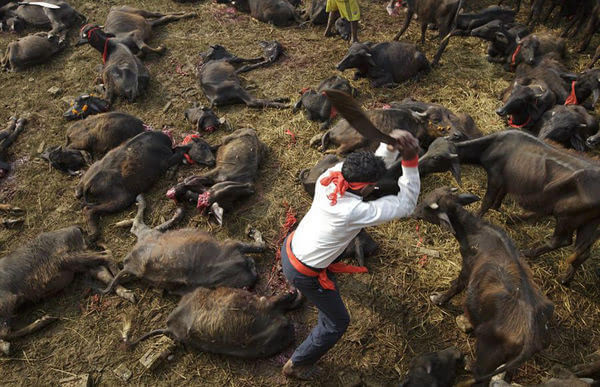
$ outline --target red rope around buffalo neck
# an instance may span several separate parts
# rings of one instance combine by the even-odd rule
[[[577,97],[575,91],[575,89],[576,81],[573,81],[572,84],[571,92],[567,99],[565,101],[564,105],[577,105],[578,103]]]
[[[333,182],[335,186],[335,190],[330,194],[326,196],[330,201],[330,205],[337,205],[337,199],[338,193],[341,198],[349,188],[353,190],[359,190],[365,187],[375,183],[367,182],[347,182],[340,171],[332,171],[329,175],[320,180],[321,185],[326,186],[330,185]]]
[[[511,66],[514,67],[516,62],[516,58],[520,51],[521,51],[522,45],[520,44],[518,44],[512,56],[511,61]]]
[[[513,121],[513,116],[511,115],[508,122],[511,127],[516,128],[522,128],[528,125],[531,121],[531,116],[528,116],[528,117],[525,123],[518,125],[520,124],[515,124]]]

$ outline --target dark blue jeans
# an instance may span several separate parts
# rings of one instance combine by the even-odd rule
[[[291,358],[294,365],[311,365],[315,363],[331,348],[335,345],[345,332],[351,319],[341,297],[336,282],[336,290],[327,290],[322,288],[319,283],[317,277],[309,277],[297,271],[290,262],[285,249],[287,237],[281,249],[282,270],[289,283],[301,291],[306,298],[318,308],[318,322],[309,335],[294,352]],[[328,273],[329,278],[335,283],[335,278],[332,273]]]

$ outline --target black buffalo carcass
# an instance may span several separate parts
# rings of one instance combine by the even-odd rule
[[[84,207],[84,211],[90,231],[90,239],[95,240],[99,237],[98,217],[102,214],[117,212],[133,204],[137,195],[146,191],[171,167],[180,163],[189,146],[172,148],[172,141],[165,133],[153,131],[148,131],[139,134],[110,151],[101,159],[93,164],[82,177],[76,191],[76,196],[82,200]]]
[[[381,43],[353,43],[350,47],[347,54],[336,66],[339,71],[343,71],[347,69],[354,68],[359,69],[355,72],[354,79],[363,78],[370,78],[372,87],[393,87],[400,83],[419,76],[423,72],[427,72],[430,68],[429,62],[423,53],[417,50],[416,46],[413,44],[398,42],[385,42]]]
[[[218,106],[243,103],[252,108],[287,108],[288,104],[282,103],[290,100],[286,98],[279,98],[274,100],[258,99],[249,94],[243,87],[237,74],[244,68],[236,69],[234,65],[245,63],[254,63],[263,62],[265,58],[244,59],[236,56],[228,52],[223,46],[217,45],[212,45],[207,51],[200,54],[202,61],[198,71],[199,83],[206,97],[211,102],[211,107]]]
[[[310,88],[306,89],[302,89],[300,98],[294,106],[293,111],[294,113],[301,109],[305,109],[305,115],[308,120],[322,122],[320,129],[324,130],[328,128],[337,116],[337,112],[323,91],[330,89],[334,89],[343,91],[351,95],[356,96],[357,90],[351,86],[349,82],[345,78],[337,76],[331,76],[320,83],[316,90]]]
[[[476,338],[474,375],[477,386],[488,386],[490,377],[507,370],[514,370],[536,353],[547,347],[550,341],[549,326],[555,307],[540,291],[533,280],[530,268],[520,257],[519,250],[503,230],[473,215],[462,207],[480,199],[472,194],[456,194],[453,189],[445,187],[437,189],[425,196],[414,212],[413,216],[448,229],[455,237],[461,246],[462,265],[460,273],[445,293],[432,295],[430,300],[437,305],[443,305],[460,292],[466,290],[465,313],[472,326]]]
[[[570,267],[560,281],[566,285],[573,279],[576,271],[589,256],[591,247],[600,235],[597,230],[600,223],[600,203],[596,194],[599,188],[600,165],[593,161],[554,147],[522,131],[510,130],[459,143],[452,143],[443,139],[437,140],[447,146],[432,148],[420,159],[420,166],[434,172],[447,171],[455,167],[460,171],[460,163],[480,165],[487,171],[487,189],[479,213],[480,217],[491,208],[499,209],[504,198],[507,194],[512,196],[528,213],[516,219],[533,219],[551,215],[557,221],[553,236],[549,241],[537,247],[522,251],[526,257],[535,257],[571,244],[574,232],[576,231],[575,250],[567,260]]]

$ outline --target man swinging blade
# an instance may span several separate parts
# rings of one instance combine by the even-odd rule
[[[350,319],[336,284],[333,272],[367,272],[366,268],[333,263],[363,227],[378,225],[391,220],[409,216],[415,208],[420,190],[420,181],[418,171],[418,140],[406,130],[394,130],[388,135],[378,131],[351,96],[337,90],[326,90],[325,93],[339,113],[359,132],[370,139],[382,142],[375,154],[368,152],[351,153],[345,160],[329,169],[319,177],[311,207],[294,232],[287,236],[281,248],[282,270],[288,281],[318,308],[318,322],[309,335],[299,346],[284,366],[282,371],[285,376],[310,381],[317,370],[316,363],[342,336],[348,327]],[[361,200],[374,190],[375,184],[397,157],[401,153],[403,174],[398,180],[399,194],[386,196],[367,202]]]

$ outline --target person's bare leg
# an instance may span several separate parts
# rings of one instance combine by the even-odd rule
[[[339,18],[339,12],[337,11],[333,11],[329,13],[328,21],[324,35],[324,36],[328,37],[334,35],[333,28],[337,19]]]
[[[359,41],[357,36],[358,30],[358,21],[352,21],[350,22],[351,32],[351,39],[350,43],[358,43]]]

